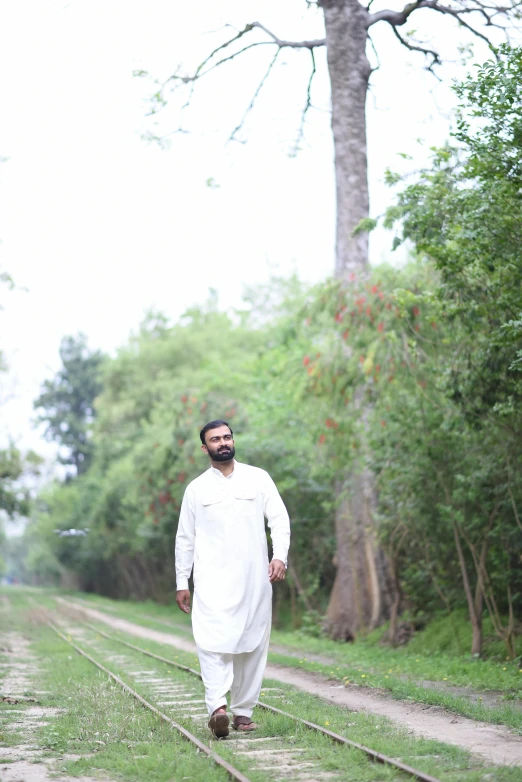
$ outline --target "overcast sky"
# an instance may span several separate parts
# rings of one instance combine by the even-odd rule
[[[164,79],[181,64],[188,70],[229,33],[222,26],[260,20],[283,38],[322,37],[321,15],[302,0],[199,0],[198,4],[167,0],[0,0],[0,104],[1,108],[0,155],[7,160],[0,165],[0,268],[11,273],[19,289],[0,292],[0,344],[11,370],[0,382],[2,437],[13,436],[21,446],[51,453],[31,424],[33,401],[43,380],[59,369],[58,348],[63,335],[85,332],[92,348],[114,351],[138,325],[149,308],[157,308],[175,319],[186,307],[205,300],[209,288],[217,289],[223,307],[239,305],[244,285],[296,270],[303,279],[317,280],[332,272],[334,260],[334,188],[328,88],[323,52],[318,54],[318,71],[302,150],[291,157],[309,73],[308,53],[288,51],[267,82],[240,136],[246,143],[226,143],[228,135],[239,122],[272,54],[261,46],[200,84],[184,120],[188,134],[170,134],[180,125],[176,103],[158,118],[157,131],[171,138],[168,150],[142,140],[143,131],[154,129],[145,115],[152,82],[132,77],[138,68]],[[401,166],[400,152],[421,161],[430,145],[444,143],[454,102],[447,83],[463,71],[455,61],[440,72],[447,82],[440,84],[423,70],[423,59],[402,50],[386,25],[377,25],[373,31],[382,66],[373,76],[368,108],[370,179],[373,215],[381,212],[390,197],[382,183],[384,170]],[[415,21],[426,24],[447,55],[458,60],[456,49],[465,39],[448,21],[423,11]],[[372,239],[372,261],[391,258],[388,239],[383,234]],[[486,59],[485,48],[475,50],[478,59]]]

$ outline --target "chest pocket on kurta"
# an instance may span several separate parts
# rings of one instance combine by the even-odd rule
[[[224,509],[224,504],[222,501],[222,497],[218,496],[209,496],[201,499],[201,501],[204,508],[204,514],[207,521],[219,521],[223,519]]]
[[[254,518],[256,515],[256,491],[247,489],[245,490],[235,490],[234,493],[235,507],[236,515],[238,519]]]

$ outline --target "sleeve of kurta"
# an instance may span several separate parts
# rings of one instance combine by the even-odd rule
[[[177,590],[184,590],[188,589],[188,582],[192,569],[194,561],[195,527],[195,512],[194,501],[188,488],[185,492],[180,513],[175,546],[175,561]]]
[[[264,492],[264,513],[267,519],[272,539],[273,558],[282,561],[287,565],[287,560],[290,541],[290,527],[289,516],[285,506],[275,484],[268,474],[266,474]]]

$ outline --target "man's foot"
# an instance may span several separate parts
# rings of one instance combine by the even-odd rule
[[[246,732],[255,730],[258,726],[248,717],[240,715],[236,715],[233,719],[233,723],[232,725],[235,730]]]
[[[217,738],[223,738],[229,735],[229,719],[226,713],[226,710],[223,706],[214,711],[209,720],[208,726],[213,734]]]

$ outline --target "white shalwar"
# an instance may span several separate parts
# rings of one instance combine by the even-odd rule
[[[176,569],[177,591],[188,589],[188,580],[193,567],[194,592],[192,618],[193,633],[197,646],[209,713],[226,704],[226,693],[231,689],[231,708],[234,715],[250,716],[260,692],[268,648],[271,619],[272,589],[268,576],[268,553],[264,519],[266,515],[271,534],[274,558],[286,564],[290,537],[290,529],[288,513],[273,481],[264,470],[234,461],[234,471],[227,478],[218,470],[212,467],[188,485],[183,500],[176,539]]]

